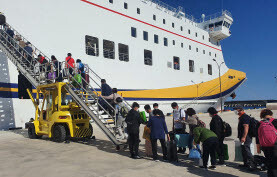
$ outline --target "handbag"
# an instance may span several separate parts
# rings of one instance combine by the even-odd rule
[[[189,158],[192,159],[201,159],[201,156],[200,152],[196,149],[191,149],[189,153]]]

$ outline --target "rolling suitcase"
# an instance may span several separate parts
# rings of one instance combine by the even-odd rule
[[[177,134],[175,135],[175,139],[177,146],[177,147],[182,148],[190,147],[189,146],[189,136],[191,135],[187,134]]]
[[[167,155],[168,161],[173,162],[178,162],[177,150],[177,146],[175,141],[176,140],[172,139],[171,140],[167,142]]]

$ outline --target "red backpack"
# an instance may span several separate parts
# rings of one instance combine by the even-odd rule
[[[272,147],[274,146],[277,139],[277,132],[272,122],[274,120],[272,117],[272,119],[264,121],[260,121],[260,126],[258,130],[258,136],[260,144],[263,147]]]

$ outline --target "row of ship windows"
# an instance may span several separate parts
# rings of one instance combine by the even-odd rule
[[[131,36],[135,38],[137,38],[137,29],[133,27],[131,27]],[[143,31],[143,40],[148,41],[149,36],[147,31]],[[156,34],[154,34],[154,42],[155,44],[159,44],[159,36]],[[165,38],[164,36],[163,41],[163,45],[167,47],[168,47],[169,43],[168,45],[168,38]],[[175,46],[176,44],[175,40],[172,40],[172,45]],[[184,44],[182,42],[181,44],[181,48],[184,48]],[[187,46],[189,47],[189,50],[193,50],[192,49],[191,45]],[[196,52],[199,52],[199,50],[200,49],[196,48]],[[207,51],[203,50],[203,54],[206,54],[206,52]],[[212,54],[210,51],[209,53],[210,57]],[[217,57],[217,54],[215,54],[215,57]]]
[[[86,35],[85,37],[86,49],[86,54],[92,56],[99,56],[99,40],[98,38]],[[115,43],[112,41],[107,40],[103,40],[103,54],[104,58],[111,59],[115,59]],[[120,61],[128,62],[129,60],[129,46],[124,44],[119,43],[118,46],[118,56]],[[144,64],[150,66],[154,65],[153,64],[152,50],[146,50],[145,48],[144,53]],[[168,68],[172,68],[172,63],[173,63],[173,69],[178,70],[180,70],[180,58],[175,56],[173,58],[173,62],[167,62],[167,66]],[[191,72],[195,72],[194,62],[193,60],[189,60],[189,71]],[[212,65],[208,63],[208,74],[212,76]],[[203,73],[203,68],[200,68],[200,73]]]
[[[124,2],[124,9],[128,9],[128,3]],[[137,8],[137,14],[141,14],[140,8]],[[156,15],[154,13],[153,18],[153,20],[156,21],[157,19]],[[171,26],[173,27],[171,28],[175,28],[175,23],[172,22]],[[180,26],[180,31],[183,31],[184,30],[183,26]],[[163,23],[165,26],[166,22],[166,19],[163,19]],[[191,34],[191,30],[189,28],[188,30],[188,34]],[[198,33],[196,31],[195,33],[195,37],[198,37]],[[202,34],[202,39],[205,40],[205,36],[203,35]],[[109,0],[110,3],[113,3],[113,0]],[[210,38],[209,37],[209,42],[211,42]],[[217,42],[217,45],[219,45],[219,42]]]

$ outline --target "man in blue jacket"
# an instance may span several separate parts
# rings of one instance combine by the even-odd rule
[[[153,160],[157,161],[158,160],[157,149],[157,141],[159,138],[162,147],[163,155],[163,159],[166,160],[167,160],[167,150],[165,142],[165,133],[167,136],[168,140],[170,139],[168,133],[167,125],[166,124],[165,119],[162,112],[158,109],[154,109],[153,111],[153,115],[149,121],[147,125],[147,127],[151,128],[151,135],[150,133],[151,138],[152,150],[153,156]]]

